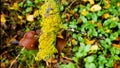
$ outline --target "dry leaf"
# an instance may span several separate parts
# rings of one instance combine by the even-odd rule
[[[77,43],[78,42],[74,39],[71,40],[72,44],[72,45],[76,45]]]
[[[6,23],[6,19],[4,14],[1,14],[1,23]]]
[[[104,0],[104,1],[106,4],[103,8],[107,9],[110,8],[111,4],[110,6],[110,0]]]
[[[59,55],[61,53],[65,46],[67,42],[66,40],[61,38],[57,37],[56,43],[56,47],[58,51]]]
[[[92,44],[96,41],[94,40],[90,40],[86,38],[85,39],[85,43],[88,44]]]
[[[120,43],[118,44],[111,44],[116,48],[120,48]]]
[[[101,10],[101,6],[97,4],[95,5],[94,5],[90,8],[90,12],[91,10],[92,12]]]
[[[108,14],[110,13],[105,13],[102,17],[106,19],[111,16]]]
[[[90,50],[94,51],[92,50],[98,50],[98,44],[96,42],[94,45],[92,45]]]
[[[94,0],[83,0],[83,2],[89,2],[90,4],[94,4]]]
[[[94,0],[87,0],[91,3],[89,4],[94,4]]]
[[[18,16],[18,17],[21,21],[23,18],[23,17],[19,15]]]
[[[12,7],[9,7],[9,9],[11,9],[18,10],[19,6],[18,3],[15,2]]]
[[[34,15],[27,15],[26,17],[27,21],[31,21],[30,22],[34,21]]]
[[[99,23],[98,21],[97,25],[99,28],[103,28],[102,23]]]

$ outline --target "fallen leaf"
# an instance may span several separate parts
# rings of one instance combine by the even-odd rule
[[[115,61],[114,64],[113,68],[120,68],[120,62],[119,61]]]
[[[72,44],[73,45],[77,45],[77,41],[74,39],[71,40]]]
[[[120,48],[120,43],[118,44],[111,44],[116,48]]]
[[[110,0],[104,0],[104,1],[106,4],[103,8],[107,9],[110,8],[111,4],[110,6]]]
[[[19,6],[18,3],[15,2],[12,7],[9,7],[9,9],[11,9],[18,10]]]
[[[66,2],[66,0],[62,0],[61,3],[64,5]]]
[[[91,3],[89,4],[94,4],[94,0],[87,0]]]
[[[68,13],[66,13],[67,21],[70,21],[70,14]]]
[[[18,16],[18,17],[21,21],[23,18],[23,17],[19,15]]]
[[[84,2],[89,2],[91,5],[94,4],[94,0],[81,0]]]
[[[1,14],[1,23],[6,23],[6,21],[5,14]]]
[[[105,13],[105,15],[104,13],[102,17],[106,19],[111,16],[108,14],[110,13]]]
[[[57,37],[56,43],[56,47],[58,51],[58,54],[62,54],[61,53],[65,46],[67,42],[66,40],[61,38]]]
[[[85,43],[88,44],[92,44],[96,41],[94,39],[92,40],[88,40],[90,39],[85,38]]]
[[[97,25],[99,28],[103,28],[103,27],[102,23],[99,23],[98,21]]]
[[[93,50],[98,50],[98,43],[94,43],[96,44],[92,45],[90,50],[95,51]]]
[[[34,21],[34,15],[27,15],[26,17],[27,21],[31,21],[30,22]]]
[[[90,9],[90,11],[94,12],[97,11],[101,10],[101,6],[97,4],[93,5]]]
[[[0,67],[2,68],[6,68],[6,64],[2,62],[1,61]]]

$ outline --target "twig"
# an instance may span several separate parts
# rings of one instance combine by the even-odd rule
[[[13,65],[19,57],[22,52],[25,48],[26,47],[23,47],[20,52],[17,56],[14,61],[12,61],[9,68],[12,68]]]
[[[71,1],[73,2],[67,7],[63,13],[65,13],[67,9],[69,9],[76,0],[73,0],[75,1]]]

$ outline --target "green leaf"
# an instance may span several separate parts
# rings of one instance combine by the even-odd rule
[[[90,56],[89,56],[85,58],[85,62],[89,62],[90,63],[94,61],[95,61],[96,56],[94,55]]]
[[[116,21],[115,21],[110,24],[110,28],[113,28],[117,26],[118,25]]]
[[[27,6],[33,6],[33,3],[29,0],[27,0]]]
[[[106,43],[108,43],[108,45],[111,45],[111,40],[108,38],[105,39]]]
[[[104,64],[108,62],[107,61],[104,55],[99,55],[98,60],[99,65],[100,64]]]
[[[19,6],[22,7],[24,6],[22,1],[21,3],[20,1]]]
[[[96,65],[93,63],[86,63],[85,66],[85,68],[96,68]]]
[[[115,60],[119,60],[120,62],[120,57],[117,55],[115,55],[114,58]]]
[[[112,58],[109,58],[108,62],[105,64],[107,67],[113,67],[113,62],[114,62]]]
[[[110,34],[110,38],[111,40],[115,40],[116,38],[117,36],[118,38],[118,34],[119,33],[115,32]]]
[[[62,4],[60,7],[60,11],[63,11],[64,10],[64,6]]]
[[[78,58],[76,57],[71,58],[77,63],[78,63]]]
[[[69,27],[72,28],[77,28],[76,21],[72,21],[72,23],[71,21]]]
[[[75,68],[75,65],[73,63],[69,63],[67,64],[63,64],[59,67],[62,68]]]
[[[83,16],[80,16],[81,20],[82,18],[83,23],[87,23],[87,19]]]
[[[67,68],[75,68],[75,65],[73,63],[69,63]]]
[[[92,14],[92,18],[96,23],[97,21],[98,16],[94,13]]]
[[[78,50],[78,47],[73,47],[72,51],[73,49],[73,53],[74,52]]]
[[[77,39],[77,34],[73,33],[72,36],[73,38]]]
[[[81,42],[82,42],[86,41],[80,36],[78,36],[78,40]]]
[[[26,7],[28,8],[24,11],[29,12],[31,11],[31,8],[30,7]]]
[[[87,47],[86,45],[84,51],[87,52],[90,50],[91,46],[91,45],[88,44]]]
[[[109,19],[107,20],[105,20],[103,24],[104,27],[108,27],[111,22],[111,20]]]

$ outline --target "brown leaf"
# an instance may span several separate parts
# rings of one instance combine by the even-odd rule
[[[67,42],[66,40],[61,38],[57,37],[56,43],[56,47],[58,51],[59,55],[61,53],[65,46]]]
[[[113,68],[120,68],[120,62],[119,61],[115,61],[117,62],[114,62],[114,64]]]
[[[5,63],[1,62],[0,66],[1,65],[0,67],[2,68],[6,68],[6,67]]]

